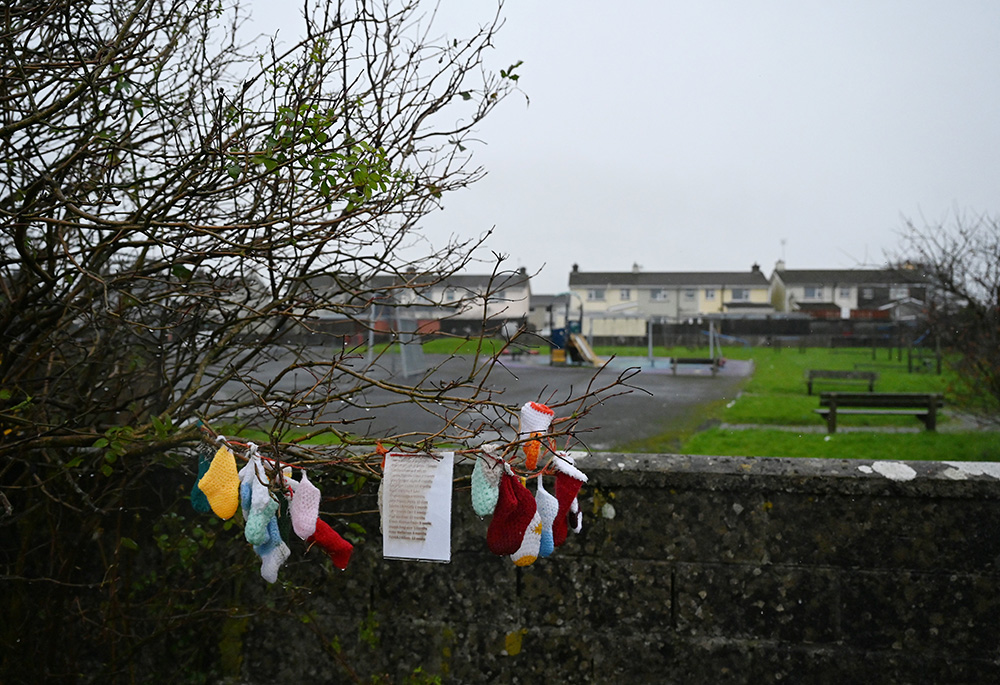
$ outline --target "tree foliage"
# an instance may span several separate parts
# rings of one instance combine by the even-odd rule
[[[516,87],[518,63],[495,76],[482,62],[501,21],[497,14],[472,35],[457,38],[438,33],[416,0],[305,2],[301,41],[245,40],[245,10],[230,0],[51,0],[8,3],[0,10],[0,148],[0,339],[0,482],[3,496],[4,636],[6,674],[29,662],[41,678],[70,678],[83,659],[109,677],[121,677],[135,647],[224,608],[232,578],[191,573],[191,561],[222,532],[161,517],[178,504],[178,478],[190,479],[194,460],[177,449],[198,443],[198,421],[259,426],[268,432],[265,449],[315,463],[363,470],[379,439],[418,447],[440,441],[472,445],[492,423],[510,423],[515,409],[487,390],[485,379],[492,365],[475,363],[451,379],[428,373],[408,382],[390,376],[351,345],[319,348],[303,344],[313,333],[368,328],[373,307],[406,303],[405,292],[441,281],[466,265],[476,243],[455,241],[435,249],[421,242],[418,222],[452,193],[483,175],[470,156],[475,127]],[[379,436],[337,413],[376,389],[382,406],[403,402],[418,405],[439,419],[438,429]],[[153,535],[171,584],[136,575],[128,556]],[[49,631],[34,645],[65,644],[58,659],[12,644],[36,620]],[[313,451],[305,442],[318,434],[333,434],[339,446]],[[156,621],[140,621],[131,609],[139,601],[157,608]],[[580,417],[595,391],[569,398]],[[469,303],[439,303],[459,311]],[[287,383],[294,373],[308,382]]]
[[[901,259],[922,269],[932,288],[928,312],[930,326],[952,353],[960,384],[952,390],[962,405],[990,422],[1000,422],[1000,218],[986,215],[972,216],[956,215],[947,221],[923,225],[907,222],[902,234]]]

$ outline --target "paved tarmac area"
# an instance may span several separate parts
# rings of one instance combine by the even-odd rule
[[[713,402],[735,398],[743,381],[752,371],[750,362],[730,361],[714,378],[706,368],[689,367],[675,376],[666,368],[645,369],[630,377],[628,383],[635,388],[623,396],[607,397],[628,388],[609,389],[605,397],[580,423],[578,437],[591,450],[609,450],[629,442],[663,433],[672,427],[691,422],[701,406]],[[495,366],[484,387],[493,399],[512,407],[534,400],[557,402],[584,391],[593,379],[595,388],[611,385],[631,363],[646,365],[646,360],[614,360],[594,379],[597,369],[590,367],[553,367],[546,364],[547,358],[525,358]],[[414,432],[433,432],[441,427],[443,421],[412,403],[402,403],[391,407],[368,409],[343,405],[326,414],[325,419],[354,419],[350,431],[378,436]],[[473,362],[471,357],[444,358],[428,355],[424,361],[429,366],[441,364],[441,368],[431,377],[432,381],[468,374]],[[399,356],[383,358],[379,374],[388,379],[413,382],[416,378],[403,379],[399,373]],[[353,399],[356,404],[378,404],[390,396],[388,392],[375,389]],[[482,420],[502,428],[504,422],[494,415],[462,417],[465,426],[476,427]],[[474,442],[479,443],[512,435],[506,428],[498,433],[485,432]]]

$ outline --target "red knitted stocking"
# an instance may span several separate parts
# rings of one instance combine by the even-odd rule
[[[520,547],[527,529],[537,510],[535,499],[519,479],[505,472],[500,479],[498,500],[487,533],[487,540],[490,551],[498,555],[511,555],[517,552]]]
[[[353,549],[353,545],[345,540],[324,521],[317,518],[315,531],[308,541],[318,544],[330,557],[334,565],[341,570],[345,570],[349,562]]]

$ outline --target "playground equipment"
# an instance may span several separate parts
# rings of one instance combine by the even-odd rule
[[[598,356],[582,334],[580,322],[570,321],[568,328],[552,329],[551,340],[550,364],[557,366],[572,364],[578,365],[604,366],[605,360]]]
[[[584,337],[579,333],[572,333],[570,337],[567,349],[574,361],[581,363],[586,363],[595,366],[600,366],[604,364],[604,360],[596,355],[591,347]]]

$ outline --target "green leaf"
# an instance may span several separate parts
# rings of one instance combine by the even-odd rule
[[[92,447],[97,448],[101,448],[105,447],[109,445],[109,441],[106,437],[101,437],[93,443]]]
[[[113,472],[113,467],[109,464],[105,463],[100,470],[103,475],[109,478]]]
[[[459,93],[459,94],[463,99],[463,100],[467,101],[472,99],[471,93],[468,91],[464,91]]]
[[[82,457],[76,457],[68,462],[67,461],[66,468],[74,468],[80,465],[83,461]]]
[[[233,180],[237,180],[239,178],[241,171],[241,167],[235,163],[231,164],[227,167],[227,172]]]
[[[123,536],[120,539],[121,545],[126,548],[134,551],[138,551],[139,547],[137,543],[133,539]]]

